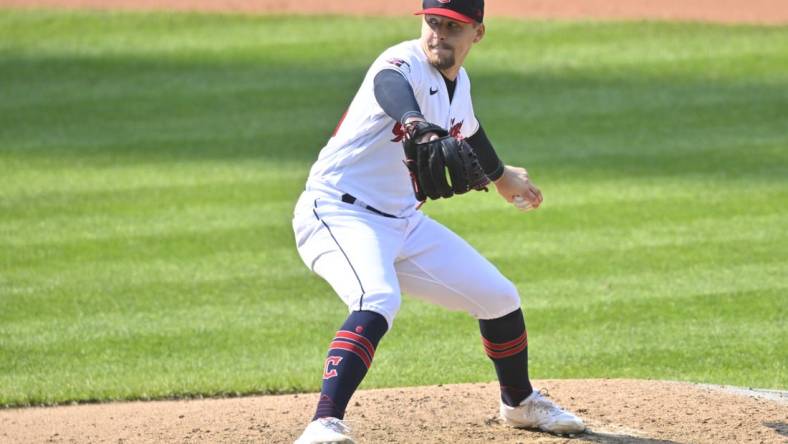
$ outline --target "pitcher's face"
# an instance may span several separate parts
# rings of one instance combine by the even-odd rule
[[[431,64],[441,71],[457,66],[461,66],[473,45],[481,40],[484,34],[484,25],[476,23],[470,24],[457,21],[439,15],[425,15],[422,27],[421,44]]]

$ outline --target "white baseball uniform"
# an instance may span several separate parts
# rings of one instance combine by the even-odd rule
[[[351,310],[372,310],[385,316],[390,329],[401,303],[401,291],[453,310],[465,310],[478,319],[495,319],[520,308],[520,298],[514,285],[463,239],[418,210],[401,142],[405,133],[400,123],[388,116],[376,101],[374,90],[374,78],[381,70],[392,69],[402,74],[410,83],[422,113],[428,121],[447,128],[452,136],[463,138],[471,137],[480,128],[472,107],[469,78],[463,68],[459,73],[451,102],[443,76],[429,62],[418,40],[401,43],[384,51],[372,65],[348,110],[312,168],[304,191],[295,206],[293,224],[299,254],[308,267],[327,281]],[[355,196],[355,203],[342,202],[342,195]]]

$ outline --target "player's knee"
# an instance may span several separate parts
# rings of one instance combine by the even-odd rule
[[[507,279],[504,279],[493,287],[488,295],[488,312],[484,319],[495,319],[518,309],[521,304],[519,293],[515,285]]]
[[[359,308],[362,310],[373,311],[383,316],[386,320],[388,324],[388,328],[391,329],[394,319],[399,311],[402,299],[400,293],[396,292],[387,292],[383,293],[377,293],[365,294],[363,300],[359,301]]]

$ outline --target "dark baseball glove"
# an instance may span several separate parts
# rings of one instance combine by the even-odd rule
[[[403,140],[405,155],[405,163],[410,172],[416,197],[420,201],[424,201],[428,198],[432,199],[447,198],[457,194],[462,194],[472,190],[482,190],[487,191],[489,180],[485,174],[472,147],[466,142],[450,136],[446,130],[436,125],[419,121],[410,123],[405,127],[407,135]],[[422,143],[418,143],[425,135],[431,133],[438,134],[439,139]]]

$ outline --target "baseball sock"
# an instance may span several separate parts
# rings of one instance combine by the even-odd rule
[[[494,364],[500,385],[502,402],[510,406],[517,406],[533,392],[528,373],[527,334],[522,310],[518,308],[517,310],[497,319],[479,321],[483,344],[486,352]]]
[[[343,420],[348,402],[369,369],[376,348],[380,340],[388,329],[387,321],[382,315],[371,311],[356,311],[351,313],[336,335],[329,347],[328,355],[325,361],[322,388],[319,402],[313,420],[323,417],[335,417]]]

